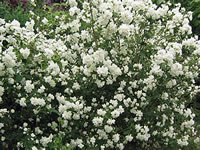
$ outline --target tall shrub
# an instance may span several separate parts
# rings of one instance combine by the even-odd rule
[[[198,76],[200,63],[200,42],[197,37],[193,37],[189,21],[192,15],[184,11],[178,4],[176,8],[171,8],[166,4],[160,6],[159,8],[149,0],[86,0],[82,2],[74,0],[67,1],[70,10],[59,16],[55,16],[56,24],[52,27],[51,21],[46,18],[42,19],[40,31],[34,32],[34,21],[26,22],[25,27],[21,27],[19,22],[15,20],[10,23],[5,22],[4,19],[0,19],[1,29],[0,48],[0,122],[1,148],[10,149],[22,148],[35,150],[44,148],[49,149],[74,149],[99,150],[134,149],[154,150],[183,149],[197,149],[195,144],[198,140],[193,111],[186,106],[199,91],[199,86],[195,85],[195,80]]]

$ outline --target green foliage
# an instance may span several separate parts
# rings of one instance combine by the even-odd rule
[[[22,26],[24,26],[26,21],[28,21],[30,17],[30,13],[22,7],[22,4],[21,4],[15,8],[13,8],[6,2],[0,2],[0,18],[4,18],[8,23],[8,21],[17,20],[21,23]]]
[[[195,33],[199,35],[200,35],[200,8],[199,10],[200,4],[200,0],[191,0],[193,1],[188,1],[190,2],[189,4],[185,6],[187,10],[189,10],[193,12],[193,20],[192,20],[191,24],[193,28],[194,33]]]

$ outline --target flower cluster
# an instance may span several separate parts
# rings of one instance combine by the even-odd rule
[[[42,29],[34,31],[34,19],[26,23],[25,27],[21,27],[17,20],[8,23],[0,19],[0,111],[0,125],[1,147],[11,148],[22,148],[35,150],[40,149],[56,149],[62,146],[79,149],[127,149],[129,145],[144,149],[163,149],[172,147],[178,149],[191,146],[197,139],[192,138],[197,134],[194,120],[195,114],[185,105],[200,91],[200,87],[195,84],[200,68],[200,41],[191,35],[191,28],[188,23],[192,16],[179,6],[171,9],[170,4],[164,4],[158,8],[149,0],[86,0],[82,2],[74,0],[67,2],[70,11],[55,18],[57,22],[53,29],[47,25],[51,22],[46,19],[41,23]],[[11,138],[10,134],[19,137]]]

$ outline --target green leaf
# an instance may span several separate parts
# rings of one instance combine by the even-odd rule
[[[15,80],[17,83],[21,82],[23,78],[24,77],[20,75],[16,75]]]
[[[49,109],[48,111],[52,113],[55,113],[59,115],[59,112],[55,109]]]

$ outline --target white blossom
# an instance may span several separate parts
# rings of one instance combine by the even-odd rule
[[[27,93],[31,93],[34,88],[35,88],[34,85],[34,83],[33,85],[31,80],[27,80],[26,83],[25,87],[23,88],[25,89]]]

